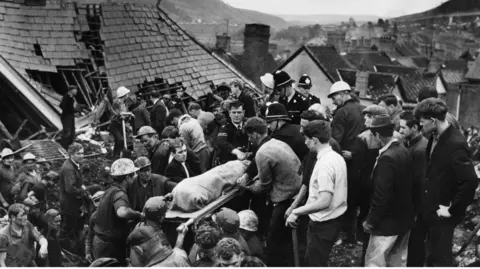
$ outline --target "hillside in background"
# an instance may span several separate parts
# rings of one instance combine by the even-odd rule
[[[162,0],[161,6],[173,19],[182,24],[188,23],[217,24],[226,24],[226,20],[228,19],[230,24],[235,27],[237,25],[242,26],[248,23],[260,23],[269,25],[278,30],[288,27],[288,23],[283,19],[276,16],[254,11],[235,8],[227,4],[220,0]]]
[[[461,13],[480,12],[480,0],[450,0],[432,9],[428,10],[424,12],[413,14],[399,17],[396,19],[406,19],[419,17],[430,16],[448,15],[454,13]]]
[[[315,15],[276,15],[287,21],[293,25],[303,25],[326,24],[339,24],[342,22],[348,22],[351,17],[358,23],[364,23],[370,21],[375,22],[381,17],[373,15],[336,15],[320,14]]]

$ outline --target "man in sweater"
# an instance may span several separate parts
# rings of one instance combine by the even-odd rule
[[[301,186],[301,178],[298,173],[301,163],[291,147],[279,140],[269,138],[267,132],[267,125],[265,121],[257,117],[253,117],[247,121],[244,127],[251,143],[259,148],[254,159],[257,165],[259,179],[248,187],[248,177],[241,177],[238,183],[253,193],[269,193],[268,201],[269,205],[269,209],[267,215],[270,216],[270,223],[267,238],[267,262],[269,266],[276,266],[285,265],[280,257],[288,258],[291,251],[290,237],[284,235],[290,235],[290,229],[284,226],[284,216],[286,211],[290,205],[293,197],[297,194]]]
[[[364,230],[371,234],[365,257],[365,266],[370,267],[405,267],[410,230],[413,224],[414,212],[412,189],[411,158],[410,153],[399,140],[393,137],[394,128],[394,124],[389,116],[379,116],[374,119],[370,128],[375,137],[382,145],[372,174],[373,184],[373,189],[370,210],[363,224]]]
[[[463,219],[467,207],[473,200],[475,190],[479,184],[464,135],[458,129],[454,128],[446,118],[448,109],[444,102],[435,98],[427,98],[418,104],[414,111],[415,117],[419,119],[424,133],[433,133],[426,148],[428,167],[422,190],[423,196],[420,211],[421,216],[417,221],[417,227],[422,225],[426,232],[427,262],[427,266],[452,266],[452,245],[454,228]]]
[[[309,192],[308,199],[305,205],[294,209],[288,217],[286,223],[292,227],[296,227],[299,216],[306,215],[310,218],[307,235],[308,238],[306,260],[309,267],[327,267],[329,254],[332,247],[340,231],[341,225],[340,217],[344,214],[347,208],[347,173],[346,164],[342,156],[334,151],[329,144],[331,134],[330,123],[318,120],[309,123],[304,129],[304,134],[306,138],[306,143],[310,150],[317,153],[317,161],[315,165],[309,185]]]

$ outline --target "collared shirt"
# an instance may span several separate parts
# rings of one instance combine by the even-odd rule
[[[39,242],[42,237],[43,237],[37,229],[29,222],[22,228],[22,233],[18,234],[13,230],[10,224],[4,227],[0,231],[0,253],[8,253],[5,261],[6,267],[22,267],[31,266],[35,256],[35,252],[34,243],[35,241]]]
[[[296,92],[295,90],[292,90],[291,96],[290,94],[287,98],[288,103],[292,100]]]
[[[183,167],[185,170],[187,177],[188,178],[190,178],[190,176],[187,168],[185,162],[183,162],[181,163]]]
[[[243,125],[242,123],[236,124],[232,122],[232,123],[237,129],[238,130],[242,130],[242,126],[243,128],[242,124]]]
[[[317,153],[317,162],[315,165],[309,185],[309,192],[307,204],[316,202],[319,198],[321,192],[330,192],[332,195],[332,199],[330,204],[326,209],[313,213],[309,214],[310,220],[317,222],[323,222],[337,218],[344,214],[347,208],[347,169],[345,160],[329,146],[328,146]]]
[[[446,130],[450,127],[450,123],[449,122],[447,128],[444,128],[446,129],[442,131],[442,133],[438,134],[433,134],[433,140],[431,149],[430,153],[430,157],[433,152],[437,144],[439,139],[441,136],[441,135],[445,133],[445,130]]]
[[[381,155],[395,142],[398,142],[398,139],[396,138],[392,138],[389,143],[387,143],[384,147],[379,150],[379,154],[378,155],[374,166],[372,171],[374,170],[378,163],[378,160]]]

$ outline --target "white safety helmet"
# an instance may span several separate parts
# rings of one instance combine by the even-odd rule
[[[1,151],[0,155],[0,159],[2,159],[9,156],[14,155],[13,151],[9,148],[5,148]]]
[[[243,229],[248,231],[255,232],[258,230],[258,223],[259,223],[257,215],[251,210],[243,210],[238,213],[240,224],[239,228]]]
[[[25,162],[29,160],[33,160],[36,161],[36,156],[31,153],[26,153],[23,157],[23,162]]]
[[[349,84],[343,81],[337,81],[331,86],[330,91],[330,92],[327,97],[330,98],[336,93],[346,91],[351,91],[351,88]]]
[[[140,169],[136,167],[135,167],[134,163],[132,160],[125,158],[120,158],[113,163],[110,170],[110,175],[114,177],[128,175],[138,171]]]
[[[125,96],[130,93],[130,90],[127,88],[123,86],[120,86],[117,90],[116,92],[117,98],[120,98]]]
[[[266,73],[266,74],[260,77],[261,82],[267,87],[271,89],[275,88],[274,87],[274,79],[272,74],[268,73]]]

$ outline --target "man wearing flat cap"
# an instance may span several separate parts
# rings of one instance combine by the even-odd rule
[[[293,87],[293,81],[289,75],[289,74],[282,70],[278,70],[273,74],[274,80],[274,90],[279,93],[279,103],[285,106],[292,120],[291,124],[300,125],[300,115],[304,110],[308,110],[309,104],[306,98],[296,91]]]
[[[363,224],[364,230],[370,234],[370,240],[366,251],[365,262],[365,267],[384,267],[388,266],[399,267],[405,267],[409,235],[413,225],[414,211],[412,189],[413,183],[412,174],[410,169],[412,164],[410,152],[399,140],[393,137],[393,134],[395,126],[389,116],[382,115],[376,117],[372,123],[370,129],[375,139],[379,142],[382,147],[379,151],[379,155],[374,166],[372,175],[373,189],[370,210]]]
[[[156,196],[147,200],[144,207],[145,222],[138,225],[130,234],[127,239],[127,243],[130,247],[130,265],[134,267],[190,267],[187,254],[183,248],[183,242],[188,228],[182,225],[177,229],[178,235],[176,244],[174,248],[171,247],[161,227],[166,213],[172,205],[169,201],[169,196]]]

